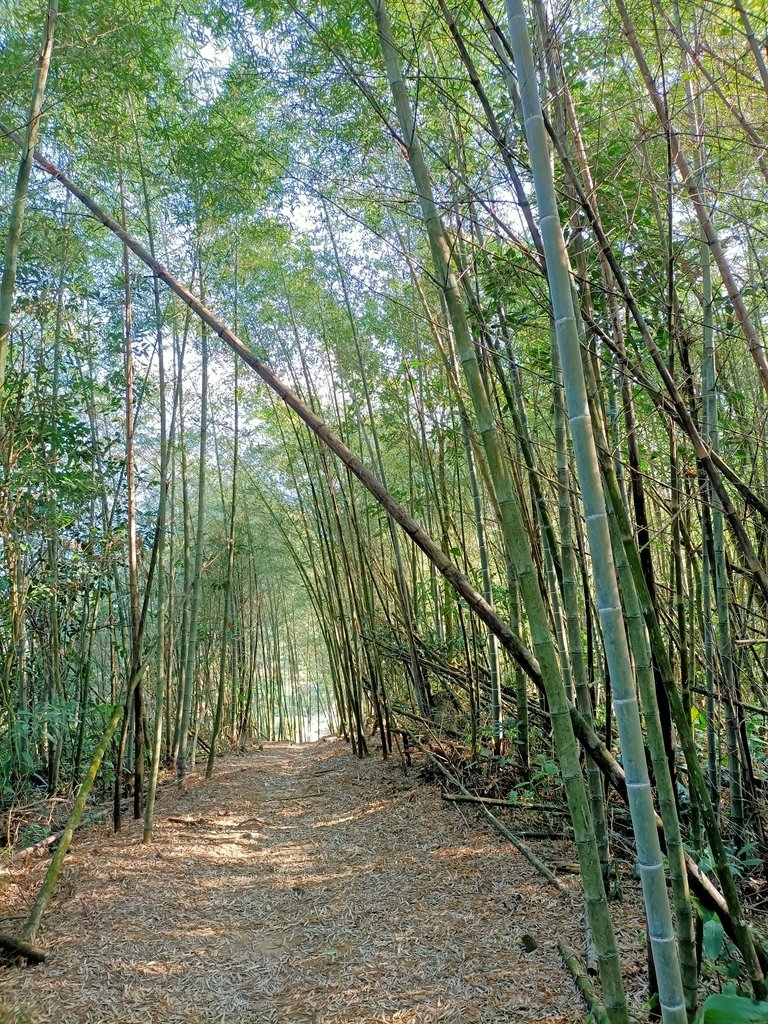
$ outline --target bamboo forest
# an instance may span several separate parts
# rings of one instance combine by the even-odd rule
[[[0,1024],[171,1024],[200,1021],[251,1024],[643,1024],[768,1024],[768,6],[761,0],[0,0]]]

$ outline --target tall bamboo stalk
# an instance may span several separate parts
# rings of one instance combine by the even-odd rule
[[[190,598],[188,628],[184,656],[184,678],[181,705],[177,767],[177,774],[180,785],[184,782],[188,765],[188,736],[192,715],[196,673],[199,614],[202,589],[202,568],[204,541],[208,415],[208,367],[209,349],[208,326],[204,324],[201,331],[202,370],[201,374],[200,427],[197,504],[194,564]],[[203,275],[201,270],[200,276],[202,288]]]
[[[213,774],[216,746],[222,722],[227,685],[226,673],[228,637],[233,628],[232,596],[235,562],[236,517],[238,490],[239,425],[238,362],[236,359],[233,413],[234,420],[232,478],[226,544],[227,553],[224,588],[222,598],[222,622],[220,648],[218,689],[206,769],[206,778],[210,778]]]
[[[536,571],[516,494],[496,431],[495,420],[478,361],[459,286],[451,266],[451,256],[421,146],[412,109],[403,78],[384,0],[371,0],[391,90],[430,245],[435,272],[452,325],[457,353],[472,400],[498,503],[505,544],[514,561],[521,594],[528,617],[534,648],[540,661],[564,784],[569,802],[580,860],[585,897],[599,963],[606,1003],[612,1022],[626,1021],[627,1013],[613,929],[608,910],[594,830],[590,819],[584,781],[578,761],[578,750],[570,723],[569,707]]]
[[[169,447],[164,344],[159,282],[156,275],[153,279],[153,302],[158,362],[159,433],[160,476],[157,523],[158,538],[156,603],[157,607],[156,670],[154,693],[154,721],[144,817],[143,843],[150,844],[152,840],[154,809],[163,739],[163,721],[170,711],[164,707],[167,676],[166,647],[168,611],[166,598],[165,554],[168,497]],[[140,168],[149,251],[155,256],[155,240],[152,213],[147,178],[143,162],[140,156]]]
[[[510,39],[517,71],[525,130],[539,210],[540,224],[576,464],[584,506],[598,608],[615,701],[617,724],[619,729],[646,910],[659,987],[660,1003],[665,1024],[686,1024],[687,1017],[679,963],[654,812],[653,799],[645,759],[645,748],[630,656],[624,625],[616,570],[611,553],[610,533],[588,403],[577,324],[572,299],[569,263],[562,232],[525,11],[522,0],[506,0]]]
[[[10,335],[11,315],[15,290],[16,272],[22,235],[28,188],[34,160],[34,152],[40,125],[42,108],[53,47],[54,32],[58,11],[58,0],[48,0],[41,46],[25,131],[10,217],[0,287],[0,392],[4,389]]]

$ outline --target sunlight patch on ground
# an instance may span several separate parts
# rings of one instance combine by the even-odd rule
[[[77,851],[39,938],[51,954],[46,965],[0,976],[0,1022],[26,1012],[33,1024],[174,1024],[239,1020],[249,1024],[460,1024],[582,1024],[585,1014],[552,941],[561,934],[579,946],[582,920],[576,902],[553,891],[516,852],[442,803],[434,790],[403,776],[395,762],[355,761],[341,743],[297,747],[275,744],[249,757],[224,760],[211,783],[196,778],[184,792],[166,791],[158,814],[156,843],[142,847],[140,822],[128,822],[118,837],[97,826],[79,835]],[[9,918],[23,915],[46,866],[42,860],[28,863],[0,897]],[[526,929],[533,929],[541,945],[534,955],[523,952],[519,938]]]

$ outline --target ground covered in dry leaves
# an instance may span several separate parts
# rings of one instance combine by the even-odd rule
[[[473,811],[440,802],[434,787],[421,785],[416,768],[406,777],[396,762],[356,761],[343,743],[337,741],[300,747],[278,744],[220,761],[210,783],[193,777],[186,792],[165,789],[158,803],[154,846],[142,846],[140,823],[130,821],[116,837],[105,824],[79,831],[38,941],[50,954],[45,965],[0,971],[0,1023],[5,1024],[171,1024],[200,1021],[245,1024],[465,1024],[522,1021],[532,1024],[582,1024],[587,1014],[554,944],[561,935],[582,950],[580,899],[559,894],[510,846],[490,832]],[[51,855],[47,853],[0,870],[0,930],[18,934]],[[631,920],[621,935],[630,966],[637,959],[637,911],[629,902],[620,912]],[[534,936],[540,947],[527,953],[520,940],[525,932]]]

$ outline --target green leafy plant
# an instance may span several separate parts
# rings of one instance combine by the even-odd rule
[[[703,921],[702,946],[703,959],[702,966],[702,972],[706,975],[719,978],[723,976],[732,979],[739,978],[741,973],[741,964],[736,947],[725,935],[722,923],[715,914],[704,909],[700,909]]]
[[[760,1002],[733,992],[709,995],[697,1020],[697,1024],[768,1024],[768,1002]]]

